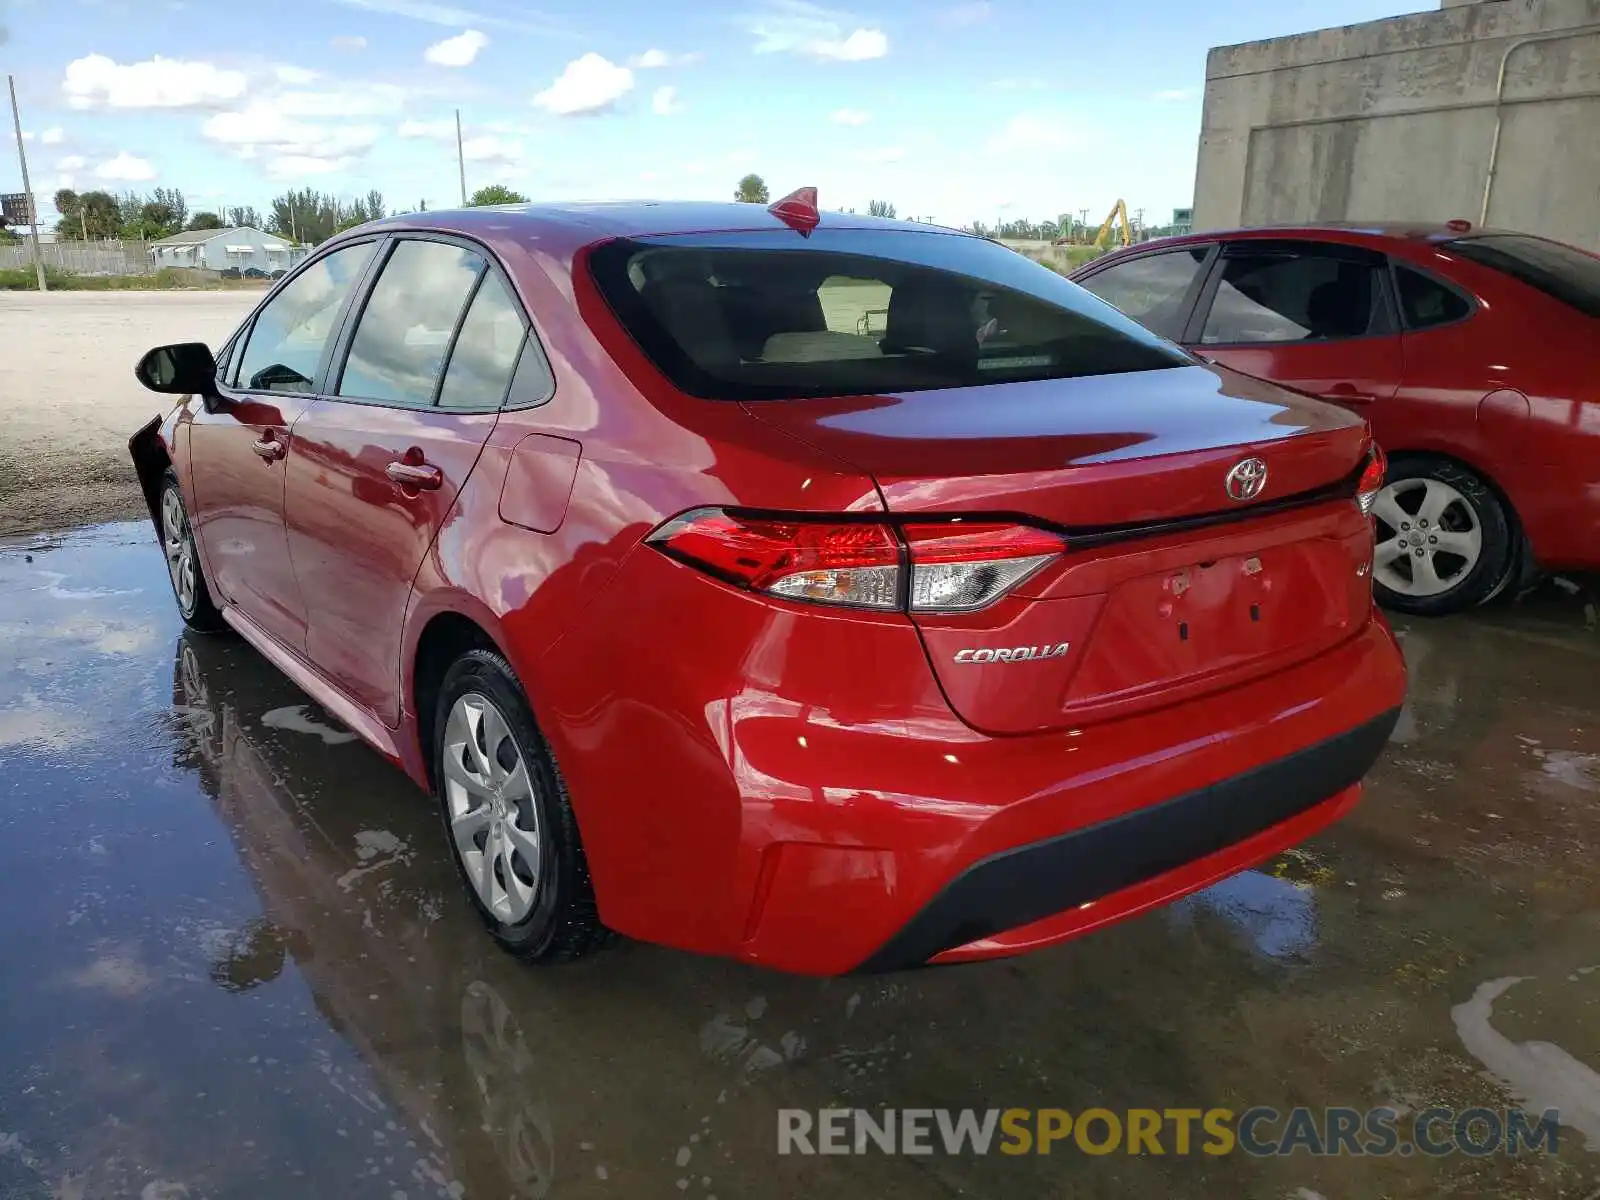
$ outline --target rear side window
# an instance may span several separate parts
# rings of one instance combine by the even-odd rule
[[[1046,268],[986,239],[936,233],[817,229],[807,240],[787,231],[662,237],[608,242],[591,253],[591,270],[608,303],[647,355],[681,390],[706,398],[748,400],[910,391],[1146,370],[1189,364],[1190,358]]]
[[[344,247],[307,266],[261,309],[252,327],[243,353],[237,356],[236,386],[250,390],[305,392],[312,390],[325,345],[333,332],[333,324],[351,290],[359,280],[373,254],[374,244],[369,242]]]
[[[453,244],[409,239],[398,243],[383,267],[361,313],[338,386],[337,396],[415,407],[430,406],[453,335],[468,298],[486,264],[480,256]]]
[[[1224,259],[1223,272],[1202,332],[1202,342],[1209,344],[1275,343],[1350,338],[1386,331],[1379,264],[1317,253],[1291,254],[1234,252]]]
[[[438,401],[440,407],[476,409],[497,407],[504,401],[527,337],[519,306],[496,274],[487,273],[465,317],[453,346]]]
[[[1600,260],[1571,247],[1544,239],[1525,235],[1485,235],[1454,240],[1443,244],[1445,249],[1466,259],[1497,270],[1541,291],[1591,317],[1600,317]]]
[[[1421,272],[1396,264],[1395,275],[1400,306],[1405,325],[1408,329],[1419,330],[1463,319],[1471,313],[1472,305],[1464,297]]]
[[[1143,256],[1102,270],[1082,281],[1080,285],[1155,332],[1174,341],[1181,336],[1186,298],[1210,250],[1208,245]]]

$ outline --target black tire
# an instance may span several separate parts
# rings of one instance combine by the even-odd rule
[[[521,687],[507,661],[493,650],[475,649],[462,654],[447,671],[439,691],[434,721],[433,765],[436,797],[447,844],[470,902],[499,946],[526,962],[545,964],[573,961],[600,949],[612,936],[600,920],[578,827],[563,777],[535,722]],[[456,840],[447,785],[446,762],[449,718],[459,699],[473,696],[489,700],[502,720],[529,777],[529,795],[519,803],[532,804],[539,834],[538,867],[532,875],[533,907],[525,917],[511,924],[491,910],[481,899]],[[480,750],[492,757],[506,753],[502,747],[481,745]],[[512,869],[507,863],[490,870]],[[524,815],[516,823],[528,823]]]
[[[218,632],[228,628],[211,596],[176,473],[170,467],[164,474],[158,514],[158,536],[169,567],[169,580],[181,618],[189,628],[201,632]],[[185,589],[180,583],[180,571],[188,571],[192,586],[189,597],[185,599]],[[181,521],[181,530],[169,528],[169,518],[174,515]]]
[[[1479,606],[1503,591],[1517,567],[1516,534],[1512,516],[1493,488],[1478,474],[1457,462],[1429,456],[1411,456],[1391,460],[1384,489],[1374,513],[1377,526],[1378,556],[1373,574],[1375,598],[1381,606],[1401,612],[1424,616],[1446,615]],[[1459,496],[1436,519],[1434,527],[1442,532],[1478,532],[1479,547],[1476,561],[1444,551],[1433,551],[1427,542],[1430,532],[1419,528],[1415,518],[1428,483],[1442,484]],[[1417,594],[1388,586],[1383,577],[1406,563],[1403,577],[1410,583],[1416,551],[1421,549],[1447,586],[1429,594]],[[1383,550],[1394,538],[1419,538],[1423,544],[1409,547],[1404,555],[1392,559],[1394,566],[1386,569]],[[1383,515],[1391,499],[1397,504],[1406,528],[1399,528]]]

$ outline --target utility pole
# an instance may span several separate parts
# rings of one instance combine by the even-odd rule
[[[8,87],[14,122],[14,127],[21,171],[23,191],[30,221],[30,238],[38,289],[42,293],[48,291],[38,236],[37,207],[31,188],[13,76],[8,74]]]
[[[460,190],[461,204],[465,208],[468,199],[464,167],[464,154],[460,113],[458,107],[455,112],[456,135],[458,154],[458,165],[460,181]]]

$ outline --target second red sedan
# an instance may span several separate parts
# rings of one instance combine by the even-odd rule
[[[1152,329],[1212,361],[1345,405],[1366,418],[1389,457],[1388,483],[1375,506],[1378,541],[1373,577],[1380,602],[1405,612],[1436,615],[1475,606],[1542,569],[1600,569],[1600,389],[1593,362],[1600,343],[1600,258],[1547,239],[1453,223],[1438,225],[1274,227],[1210,233],[1154,241],[1097,260],[1076,272],[1073,279]]]
[[[217,354],[192,342],[153,350],[139,377],[179,403],[131,443],[183,616],[192,627],[233,629],[437,799],[444,837],[478,914],[501,945],[530,961],[560,961],[593,950],[609,931],[795,971],[829,973],[994,957],[1046,945],[1194,890],[1306,837],[1349,809],[1398,715],[1405,674],[1394,638],[1371,604],[1371,509],[1383,466],[1362,420],[1337,408],[1198,361],[1044,268],[979,237],[818,210],[803,194],[778,204],[531,206],[401,216],[341,234],[288,275]]]

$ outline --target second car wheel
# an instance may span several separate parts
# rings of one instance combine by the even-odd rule
[[[520,958],[539,963],[573,960],[596,950],[610,937],[599,917],[577,824],[560,771],[534,720],[519,683],[506,660],[496,652],[477,648],[463,654],[447,671],[439,692],[434,724],[434,774],[445,830],[472,903],[498,943]]]
[[[189,627],[201,632],[212,632],[225,629],[226,624],[212,599],[203,572],[196,543],[176,473],[169,469],[163,478],[160,502],[160,535],[169,570],[169,576],[181,617]]]
[[[1418,615],[1444,615],[1480,605],[1503,589],[1515,565],[1513,526],[1508,512],[1492,488],[1475,472],[1451,460],[1429,457],[1406,457],[1391,460],[1386,482],[1374,505],[1375,537],[1373,576],[1376,600],[1385,607]]]

